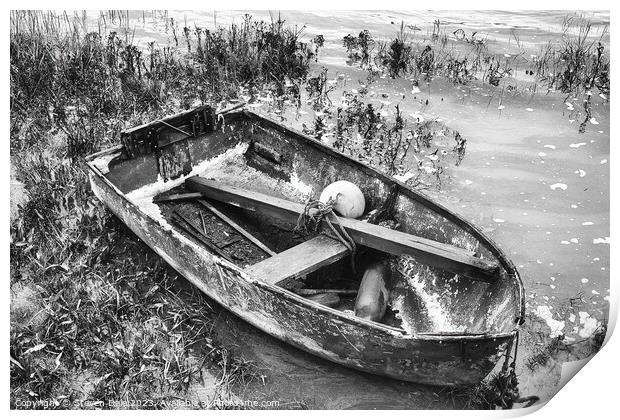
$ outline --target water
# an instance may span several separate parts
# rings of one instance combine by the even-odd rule
[[[609,143],[610,137],[609,104],[594,94],[592,105],[592,120],[584,134],[578,133],[580,100],[557,93],[500,93],[500,89],[474,82],[460,87],[439,79],[421,87],[421,92],[412,95],[410,79],[380,79],[372,88],[378,95],[366,99],[380,108],[384,93],[393,106],[399,103],[404,116],[420,112],[427,118],[437,117],[468,140],[467,152],[461,166],[450,168],[440,191],[427,191],[433,198],[476,224],[504,249],[519,268],[526,289],[528,322],[523,329],[518,372],[523,394],[538,394],[544,401],[553,395],[559,382],[562,361],[579,356],[578,352],[557,357],[544,366],[530,370],[524,364],[551,336],[564,333],[569,344],[591,334],[599,322],[607,319],[609,308]],[[256,396],[276,396],[284,401],[303,401],[316,408],[374,407],[395,408],[437,408],[459,406],[463,401],[432,388],[400,383],[355,372],[318,359],[283,344],[224,312],[217,332],[223,342],[238,349],[241,355],[255,362],[265,373],[265,384],[253,384],[245,391]],[[415,37],[428,37],[437,18],[448,35],[459,28],[486,38],[490,51],[513,55],[524,49],[526,59],[551,40],[559,39],[566,13],[555,11],[510,12],[506,11],[442,12],[438,11],[400,12],[361,11],[347,12],[292,12],[280,15],[290,24],[305,26],[304,35],[324,34],[325,43],[315,67],[326,66],[332,79],[343,73],[345,82],[329,96],[337,103],[343,90],[359,88],[358,80],[365,80],[366,72],[346,65],[346,52],[342,45],[342,37],[368,28],[373,37],[387,39],[394,36],[403,21],[420,29],[412,32]],[[243,12],[168,12],[178,22],[207,27],[242,21]],[[129,16],[136,22],[135,39],[144,45],[153,40],[163,45],[172,41],[161,20],[146,19],[143,24],[141,12]],[[609,13],[589,12],[582,15],[592,20],[592,36],[599,36],[609,21]],[[517,67],[514,83],[529,87],[533,82]],[[277,18],[277,13],[258,11],[249,13],[258,19]],[[289,119],[285,123],[300,129],[302,120]],[[304,122],[310,123],[314,114],[310,111]]]

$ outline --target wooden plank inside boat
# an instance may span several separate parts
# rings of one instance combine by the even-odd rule
[[[413,256],[422,263],[440,268],[476,280],[488,282],[493,282],[497,280],[499,269],[497,265],[472,256],[467,251],[457,247],[398,231],[385,228],[354,219],[346,218],[338,218],[338,222],[345,228],[353,240],[358,244],[396,255],[408,254]],[[304,209],[303,205],[275,197],[205,179],[198,176],[187,178],[185,185],[189,190],[203,193],[206,197],[253,211],[259,211],[272,217],[292,223],[296,222],[299,215]]]
[[[266,253],[272,256],[278,255],[269,248],[259,240],[244,229],[233,220],[220,211],[212,205],[204,200],[197,200],[201,205],[205,207],[221,219],[251,242],[253,243]]]
[[[264,260],[250,267],[246,270],[248,273],[265,281],[271,284],[276,284],[290,279],[302,277],[307,274],[315,271],[320,268],[335,262],[349,254],[348,248],[340,242],[324,235],[319,235],[314,238],[300,244],[270,258]]]

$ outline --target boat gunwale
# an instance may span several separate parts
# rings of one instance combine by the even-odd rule
[[[365,328],[372,328],[410,340],[433,341],[445,342],[466,340],[471,341],[480,341],[502,339],[512,336],[516,334],[523,319],[525,310],[522,281],[514,265],[497,245],[473,225],[446,208],[420,193],[413,190],[404,183],[392,178],[361,162],[357,161],[342,153],[300,132],[287,128],[272,120],[261,115],[242,109],[233,113],[246,115],[253,119],[266,122],[271,126],[284,134],[300,136],[312,146],[340,159],[343,159],[359,166],[366,174],[374,176],[388,183],[392,182],[398,184],[400,193],[406,193],[412,198],[420,200],[422,204],[441,214],[446,213],[451,221],[455,222],[458,226],[465,225],[473,236],[483,239],[486,245],[505,267],[511,268],[515,275],[519,297],[519,312],[521,317],[515,320],[512,330],[494,333],[442,332],[408,332],[403,329],[356,317],[347,313],[333,309],[307,299],[281,287],[269,284],[248,274],[243,268],[224,260],[202,248],[190,238],[183,235],[188,240],[198,245],[202,252],[209,255],[223,266],[229,266],[233,268],[247,280],[283,297],[313,308],[327,315],[334,316]],[[88,168],[120,197],[130,205],[135,207],[142,214],[158,223],[161,229],[168,230],[150,215],[144,212],[135,204],[115,185],[107,178],[92,161],[97,158],[124,150],[124,146],[119,144],[84,157]],[[188,114],[191,112],[185,111],[180,114]],[[179,114],[164,119],[177,117]]]

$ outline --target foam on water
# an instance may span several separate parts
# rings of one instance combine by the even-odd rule
[[[544,320],[551,330],[550,337],[556,337],[562,333],[565,326],[565,322],[554,319],[549,306],[542,305],[537,307],[537,308],[534,312],[537,316]]]
[[[583,338],[587,338],[593,335],[601,323],[597,319],[593,317],[588,313],[584,311],[579,311],[579,323],[583,327],[579,329],[579,336]]]

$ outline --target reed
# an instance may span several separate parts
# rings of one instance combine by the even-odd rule
[[[554,90],[573,95],[582,95],[595,90],[608,98],[610,83],[610,65],[609,54],[602,41],[607,33],[606,27],[597,39],[591,35],[591,22],[582,18],[567,17],[563,24],[563,35],[559,41],[550,42],[536,55],[530,59],[525,58],[525,48],[516,31],[512,31],[511,36],[520,52],[507,57],[489,50],[487,39],[476,32],[468,34],[461,28],[447,35],[438,19],[434,23],[432,33],[426,38],[416,37],[406,31],[411,26],[401,23],[400,29],[393,39],[386,41],[376,41],[368,31],[361,32],[358,37],[346,36],[343,40],[352,64],[358,64],[363,68],[380,68],[393,78],[401,76],[428,79],[443,77],[461,86],[476,80],[494,86],[499,86],[503,79],[508,80],[518,66],[524,66],[527,75],[535,76],[537,83],[549,90]]]
[[[591,22],[584,19],[571,18],[565,18],[563,25],[563,36],[559,42],[550,42],[542,49],[540,54],[534,59],[532,70],[541,82],[549,89],[555,89],[570,95],[577,95],[590,92],[595,89],[600,93],[608,97],[610,90],[610,63],[609,52],[606,52],[602,40],[607,33],[608,28],[605,28],[598,39],[592,38],[590,34],[591,30]]]
[[[376,43],[368,30],[362,30],[356,37],[349,34],[343,38],[343,45],[346,49],[350,63],[359,63],[359,65],[363,67],[368,66],[371,62],[371,55]]]
[[[23,149],[38,141],[41,133],[55,126],[65,131],[73,146],[69,154],[76,156],[98,149],[102,138],[111,141],[117,137],[124,124],[133,124],[201,103],[222,101],[237,97],[242,86],[254,93],[266,89],[299,99],[299,85],[306,80],[310,64],[324,40],[319,35],[309,43],[299,40],[304,29],[290,28],[279,18],[270,22],[255,21],[247,14],[242,23],[212,31],[201,28],[182,28],[186,51],[150,43],[146,51],[133,44],[129,29],[124,30],[125,36],[116,32],[88,32],[85,15],[56,15],[50,12],[18,12],[11,13],[11,96],[12,148]],[[99,16],[99,30],[107,28],[108,21],[127,24],[129,17],[111,12]],[[176,35],[179,24],[170,19],[170,28]]]
[[[304,128],[305,133],[313,136],[339,150],[390,175],[396,175],[413,187],[419,189],[435,188],[440,189],[448,166],[453,164],[458,166],[465,157],[467,141],[459,133],[434,120],[425,120],[419,115],[408,120],[402,113],[398,104],[393,109],[382,106],[379,110],[371,103],[367,103],[362,100],[363,94],[344,91],[341,105],[333,113],[328,109],[319,117],[315,117],[314,126]]]

